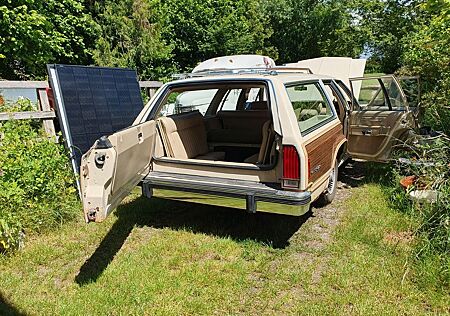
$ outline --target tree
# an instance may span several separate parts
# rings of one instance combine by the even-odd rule
[[[93,53],[95,62],[100,65],[108,66],[127,67],[137,69],[139,76],[143,79],[160,79],[175,69],[171,64],[171,46],[164,41],[161,35],[160,25],[151,21],[155,19],[154,11],[146,0],[126,0],[114,1],[110,0],[99,6],[96,7],[97,20],[102,29],[101,34],[96,43],[96,48]]]
[[[450,133],[450,25],[450,2],[447,0],[432,0],[425,3],[420,6],[421,14],[426,17],[405,40],[403,57],[404,67],[406,72],[420,75],[423,83],[424,93],[423,97],[425,107],[427,107],[427,123],[433,126],[437,129]]]
[[[356,25],[353,22],[353,16],[351,11],[347,2],[337,1],[333,0],[329,1],[313,0],[264,0],[263,3],[265,14],[269,17],[271,25],[273,29],[273,33],[269,40],[270,44],[277,48],[279,53],[279,62],[284,63],[291,62],[295,62],[299,60],[323,56],[341,56],[358,57],[363,50],[364,40]]]
[[[160,21],[163,39],[172,46],[173,60],[179,69],[183,71],[189,70],[201,61],[221,55],[252,53],[268,54],[276,57],[276,49],[267,42],[272,33],[271,28],[257,0],[153,0],[153,6],[157,11],[157,16]]]
[[[73,0],[0,0],[0,27],[2,31],[0,35],[0,77],[6,79],[44,78],[46,74],[46,64],[55,62],[60,63],[78,63],[85,64],[91,61],[90,49],[97,35],[98,27],[89,15],[85,13],[84,8],[81,1]]]
[[[417,5],[420,0],[357,0],[354,2],[349,2],[349,8],[354,14],[359,29],[365,40],[365,48],[366,54],[370,56],[369,61],[369,67],[375,72],[394,73],[401,65],[401,58],[404,46],[402,41],[414,30],[415,25],[419,23],[420,15],[418,14]]]

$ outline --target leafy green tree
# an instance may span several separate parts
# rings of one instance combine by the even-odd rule
[[[252,53],[268,54],[276,57],[276,49],[266,41],[273,32],[258,0],[153,0],[153,6],[157,11],[157,16],[162,27],[162,35],[164,39],[172,48],[174,64],[182,71],[188,70],[195,66],[198,62],[221,55]]]
[[[0,77],[6,79],[44,78],[46,71],[46,63],[76,63],[85,64],[91,61],[90,50],[97,35],[98,27],[89,15],[85,13],[82,1],[69,0],[0,0],[0,60]]]
[[[404,46],[403,41],[412,31],[421,18],[420,14],[418,14],[417,5],[421,0],[356,0],[353,2],[349,2],[348,7],[354,16],[354,21],[358,26],[359,32],[363,36],[365,43],[365,51],[370,56],[369,61],[369,69],[374,72],[394,73],[401,65],[401,58]]]
[[[423,16],[429,17],[418,24],[413,33],[408,36],[405,40],[403,59],[406,72],[414,74],[419,74],[423,82],[424,94],[424,104],[427,108],[426,115],[427,123],[438,129],[450,134],[450,2],[447,0],[430,0],[420,6]]]
[[[161,35],[160,26],[154,22],[154,10],[150,6],[147,0],[124,0],[116,1],[108,0],[100,6],[98,4],[94,9],[97,21],[102,26],[101,34],[96,43],[96,48],[93,53],[95,62],[100,65],[108,66],[127,67],[136,69],[142,79],[158,79],[170,73],[174,68],[171,64],[171,46],[164,41]]]
[[[263,0],[264,13],[269,17],[273,32],[268,42],[279,50],[279,62],[283,63],[323,56],[341,56],[358,57],[363,49],[364,41],[354,21],[353,12],[347,2],[338,1],[308,0]]]

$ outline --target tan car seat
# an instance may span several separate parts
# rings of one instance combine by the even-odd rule
[[[274,139],[273,126],[271,121],[266,121],[263,126],[262,129],[262,141],[261,146],[259,152],[247,158],[246,158],[244,162],[249,163],[259,164],[263,164],[265,161],[270,150],[271,145]]]
[[[168,157],[183,159],[223,160],[225,159],[225,152],[209,152],[208,149],[206,133],[205,127],[202,115],[197,111],[158,118],[158,126],[161,132],[162,140]]]

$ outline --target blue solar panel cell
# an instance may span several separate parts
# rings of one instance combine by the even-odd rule
[[[77,166],[79,166],[81,157],[93,144],[95,140],[104,135],[108,135],[131,125],[135,118],[143,108],[143,104],[136,71],[129,69],[79,66],[67,65],[49,65],[49,69],[55,69],[62,101],[57,107],[64,107],[68,129],[66,131],[62,123],[64,138],[71,138]]]

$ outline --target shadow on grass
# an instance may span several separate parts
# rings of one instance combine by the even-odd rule
[[[84,263],[75,279],[77,283],[81,285],[96,281],[112,260],[122,246],[134,227],[170,228],[176,230],[187,230],[196,233],[202,233],[220,237],[230,238],[237,241],[253,240],[274,248],[284,248],[288,246],[291,237],[312,214],[311,210],[300,217],[296,217],[264,213],[249,214],[244,211],[226,207],[222,207],[155,198],[149,199],[141,197],[126,204],[119,206],[115,213],[118,218],[91,257]],[[340,181],[352,187],[359,186],[372,181],[378,181],[373,175],[373,170],[369,178],[365,163],[352,162],[340,170]],[[378,167],[373,168],[383,174],[383,168]]]
[[[26,315],[18,310],[10,301],[5,298],[1,292],[0,293],[0,315],[9,316],[16,316]]]
[[[261,213],[249,214],[242,210],[237,209],[155,198],[150,199],[139,197],[131,202],[118,207],[115,213],[118,218],[91,257],[84,263],[75,279],[77,283],[81,285],[96,281],[112,260],[122,246],[134,227],[171,228],[175,230],[184,230],[216,236],[230,238],[237,241],[253,240],[274,248],[284,248],[289,245],[289,239],[311,215],[311,211],[300,217]]]
[[[386,163],[364,162],[351,160],[339,169],[339,181],[351,187],[358,187],[368,183],[387,184],[391,181],[392,177],[392,168],[390,164]]]

